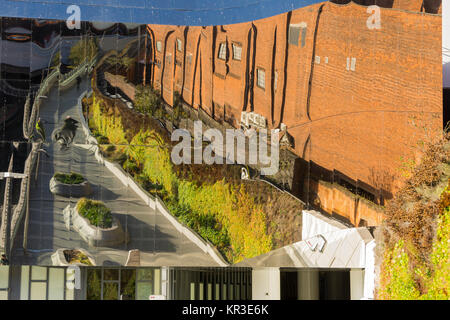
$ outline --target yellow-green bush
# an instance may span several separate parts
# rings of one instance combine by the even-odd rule
[[[93,95],[92,112],[92,118],[95,126],[98,132],[109,139],[110,143],[115,144],[126,144],[128,143],[125,136],[125,131],[122,124],[120,117],[108,116],[105,115],[105,111],[102,107],[102,102]]]
[[[261,207],[255,204],[254,200],[245,191],[244,187],[227,184],[223,179],[213,184],[198,186],[191,182],[187,181],[183,181],[179,184],[178,193],[178,197],[180,204],[187,206],[194,211],[205,216],[210,214],[214,215],[228,232],[231,246],[231,251],[227,253],[229,261],[238,262],[245,258],[253,257],[270,251],[272,247],[272,241],[270,236],[266,232],[266,226],[265,215]]]
[[[253,198],[247,193],[242,185],[227,184],[224,180],[198,185],[192,181],[179,178],[175,172],[170,156],[170,147],[156,131],[149,129],[139,131],[131,140],[129,146],[125,149],[128,157],[139,167],[140,172],[139,179],[146,178],[153,184],[161,185],[166,196],[165,200],[170,210],[177,218],[214,244],[231,262],[238,262],[243,259],[253,257],[267,252],[272,249],[272,240],[266,229],[266,216],[261,206],[256,204]],[[99,133],[109,138],[111,143],[126,143],[125,131],[119,118],[102,110],[102,102],[94,96],[92,109],[94,124]]]
[[[143,174],[151,181],[159,184],[163,186],[170,196],[175,196],[177,187],[177,179],[172,167],[169,150],[161,138],[156,132],[149,130],[144,132],[142,130],[132,138],[128,152],[129,157],[135,161],[142,169]]]
[[[450,184],[443,192],[441,200],[445,204],[438,219],[436,237],[433,243],[433,248],[430,257],[431,267],[417,266],[414,268],[410,265],[409,256],[405,249],[405,244],[401,239],[394,248],[386,251],[383,261],[380,281],[381,285],[378,294],[379,299],[398,300],[409,300],[413,299],[428,300],[449,300],[450,294],[450,207],[447,203],[450,195]]]
[[[381,281],[383,284],[378,295],[379,299],[394,300],[413,300],[418,298],[420,294],[416,287],[413,275],[409,265],[409,258],[404,249],[404,242],[400,240],[395,247],[385,253],[383,271],[381,275]]]

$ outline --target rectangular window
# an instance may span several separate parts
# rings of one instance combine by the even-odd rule
[[[9,266],[0,266],[0,300],[8,300],[9,277]]]
[[[295,45],[298,46],[298,43],[300,31],[300,27],[298,26],[291,25],[289,28],[289,44]]]
[[[279,72],[275,71],[274,76],[274,90],[278,89],[277,88],[278,77],[278,73]]]
[[[302,22],[298,24],[291,24],[289,27],[289,36],[288,40],[289,44],[295,45],[298,46],[300,37],[300,31],[301,33],[301,47],[304,47],[305,45],[307,28],[307,24],[304,22]]]
[[[179,39],[177,39],[177,51],[181,52],[182,50],[182,41]]]
[[[136,287],[137,297],[136,295],[137,300],[149,300],[150,295],[157,294],[155,286],[158,286],[159,282],[155,281],[155,271],[157,270],[146,268],[138,268],[137,271],[137,276]]]
[[[236,60],[241,61],[242,51],[242,47],[236,44],[234,44],[232,45],[233,49],[233,59]]]
[[[304,47],[305,46],[306,38],[306,34],[307,30],[306,26],[302,28],[302,32],[301,47]]]
[[[65,282],[65,269],[61,268],[49,268],[48,295],[48,299],[51,300],[64,300]]]
[[[353,71],[355,71],[356,67],[356,58],[352,57],[351,62],[350,70]]]
[[[227,51],[226,43],[224,42],[220,44],[218,56],[219,59],[226,60],[227,54],[226,49]]]
[[[162,45],[161,41],[157,41],[156,44],[156,48],[158,52],[161,52],[162,50]]]
[[[257,69],[257,86],[261,88],[265,89],[265,70],[261,69]]]
[[[30,300],[46,300],[47,298],[47,283],[45,282],[33,282],[32,280],[31,284],[30,295]]]

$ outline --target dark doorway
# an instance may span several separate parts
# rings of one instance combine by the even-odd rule
[[[443,91],[443,128],[447,130],[450,125],[450,88],[444,88]]]
[[[320,300],[350,300],[351,297],[350,292],[350,272],[346,270],[344,271],[337,271],[329,272],[321,271],[319,274],[319,292]]]
[[[297,300],[298,298],[298,277],[297,272],[280,272],[280,299],[283,300]]]

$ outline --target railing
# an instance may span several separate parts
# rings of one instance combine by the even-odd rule
[[[55,69],[45,78],[40,87],[31,106],[31,99],[30,94],[27,98],[24,109],[23,134],[26,139],[30,139],[35,127],[37,114],[41,104],[41,99],[50,89],[56,80],[59,74],[59,70]],[[29,112],[31,107],[31,113]]]
[[[38,151],[42,147],[42,142],[32,143],[32,149],[25,163],[25,167],[24,172],[27,176],[27,178],[22,179],[20,189],[20,197],[17,205],[15,208],[11,218],[10,243],[13,244],[18,230],[20,226],[20,222],[27,208],[27,199],[29,195],[29,184],[31,180],[32,173],[37,161]]]
[[[24,137],[29,140],[31,139],[36,123],[37,114],[42,102],[41,98],[49,92],[54,84],[58,81],[59,85],[64,88],[68,88],[78,76],[91,69],[98,59],[99,53],[90,61],[86,61],[73,70],[68,74],[60,78],[60,71],[57,69],[53,70],[44,80],[41,84],[32,105],[30,95],[27,98],[24,109],[23,132]],[[20,195],[18,203],[14,210],[10,220],[9,238],[10,244],[13,244],[20,226],[20,222],[27,209],[28,204],[27,199],[29,196],[30,179],[38,157],[42,145],[42,141],[37,142],[32,142],[32,149],[25,162],[24,174],[27,177],[22,179],[20,189]],[[5,223],[10,219],[3,219],[1,222],[1,231],[5,230],[5,234],[2,237],[0,247],[7,251],[11,251],[11,246],[5,249],[6,240],[8,237],[8,227]],[[5,202],[3,210],[10,210],[11,204]],[[28,220],[25,223],[25,231],[26,233]],[[6,253],[10,256],[10,252]]]
[[[160,213],[174,226],[176,230],[184,235],[192,242],[198,246],[202,251],[206,253],[219,265],[223,267],[230,265],[228,264],[222,255],[212,243],[206,239],[202,238],[199,234],[178,220],[168,209],[163,202],[158,196],[154,196],[150,194],[140,186],[136,182],[128,173],[124,171],[122,167],[105,159],[102,155],[98,146],[97,140],[93,137],[83,114],[82,107],[82,98],[91,94],[92,92],[85,92],[78,98],[78,112],[82,128],[87,138],[85,139],[88,144],[81,146],[93,151],[98,162],[107,168],[126,186],[130,188],[142,199],[144,203],[152,209]]]
[[[29,93],[35,91],[39,89],[40,85],[33,85],[28,89],[24,89],[16,88],[10,84],[9,84],[7,80],[1,78],[0,83],[0,90],[5,93],[11,96],[20,97],[26,97]]]
[[[9,221],[12,193],[12,178],[10,177],[6,179],[4,193],[4,199],[1,217],[1,222]],[[0,237],[2,253],[9,250],[8,235],[8,224],[3,222],[0,228],[0,232],[1,238]],[[11,153],[11,156],[8,168],[8,172],[12,172],[13,166],[14,153]]]
[[[100,52],[91,60],[86,60],[76,68],[72,70],[68,73],[60,76],[59,84],[62,89],[64,89],[72,84],[72,81],[76,80],[77,77],[85,73],[88,73],[85,71],[93,69],[92,68],[97,62],[100,56]]]

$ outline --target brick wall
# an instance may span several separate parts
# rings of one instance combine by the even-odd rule
[[[381,29],[369,29],[366,24],[371,14],[364,5],[352,3],[343,5],[327,2],[317,4],[263,20],[227,26],[184,27],[148,25],[154,48],[157,41],[162,42],[162,52],[153,51],[150,57],[160,63],[152,69],[150,83],[161,91],[165,101],[171,105],[174,91],[181,92],[183,99],[195,109],[201,109],[219,122],[227,122],[238,128],[242,111],[253,111],[266,117],[269,128],[277,128],[283,121],[294,139],[294,152],[306,161],[312,161],[329,171],[336,170],[356,181],[360,181],[378,190],[387,199],[398,186],[398,169],[405,159],[414,159],[418,142],[437,134],[442,128],[442,103],[441,28],[442,19],[440,15],[419,13],[423,1],[396,0],[376,3],[382,7],[380,15]],[[233,58],[233,44],[241,49],[240,61]],[[262,70],[265,76],[263,89],[258,84],[258,70]],[[225,59],[219,59],[221,44],[226,46]],[[183,48],[181,52],[176,50],[176,39],[181,39]],[[440,3],[429,1],[427,5],[440,8]]]
[[[125,77],[123,76],[118,75],[114,75],[108,72],[105,72],[105,79],[113,86],[118,88],[124,93],[133,101],[135,97],[135,93],[136,89],[134,85],[125,81]]]
[[[369,226],[379,226],[381,223],[384,215],[381,207],[376,205],[365,199],[357,196],[348,191],[344,188],[338,185],[320,181],[311,180],[309,182],[311,194],[316,200],[316,205],[326,212],[344,218],[349,223],[356,226],[364,225]]]

